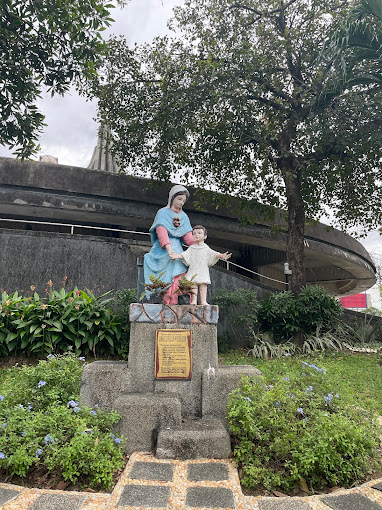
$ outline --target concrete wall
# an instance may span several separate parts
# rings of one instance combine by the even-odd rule
[[[120,239],[43,232],[10,230],[2,229],[0,233],[0,288],[10,291],[28,291],[31,285],[35,285],[38,292],[43,294],[48,281],[52,280],[56,289],[60,287],[64,276],[68,277],[66,288],[70,290],[75,286],[106,291],[137,287],[137,257],[150,250],[150,243]],[[227,272],[222,268],[211,270],[212,284],[209,288],[209,297],[222,287],[234,290],[238,288],[256,288],[262,297],[268,292],[264,286],[258,286],[247,278]]]

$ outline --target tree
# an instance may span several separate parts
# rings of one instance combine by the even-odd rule
[[[36,108],[36,99],[40,96],[42,87],[46,87],[52,94],[64,94],[73,83],[78,87],[92,76],[102,53],[107,47],[100,34],[111,21],[108,10],[114,6],[106,0],[2,0],[0,4],[0,51],[1,55],[0,78],[0,144],[18,148],[15,153],[22,157],[28,157],[37,150],[36,141],[43,124],[44,117]]]
[[[382,0],[360,0],[350,12],[349,17],[341,28],[326,45],[324,49],[328,54],[340,67],[342,74],[343,81],[347,87],[353,87],[357,85],[374,84],[382,87]]]
[[[380,122],[381,116],[381,90],[371,83],[347,88],[339,74],[335,59],[323,51],[325,41],[337,33],[349,13],[350,5],[341,0],[186,0],[183,7],[176,8],[170,25],[180,37],[156,39],[152,44],[130,48],[121,38],[111,41],[102,76],[95,87],[99,100],[99,119],[110,127],[111,147],[121,166],[139,174],[147,172],[155,179],[168,180],[181,174],[182,181],[243,198],[250,203],[287,209],[287,260],[293,272],[290,281],[292,291],[298,293],[305,280],[303,239],[306,218],[316,220],[331,207],[337,224],[344,228],[356,225],[371,228],[381,222],[382,178],[380,165],[382,154]],[[321,93],[329,88],[333,91],[323,102]]]

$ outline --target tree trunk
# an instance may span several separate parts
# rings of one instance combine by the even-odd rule
[[[301,288],[306,282],[304,258],[304,238],[305,216],[304,205],[301,194],[300,179],[299,172],[289,167],[288,169],[284,168],[283,174],[286,190],[288,209],[288,230],[286,255],[289,268],[292,272],[289,278],[289,288],[296,296],[300,293]]]

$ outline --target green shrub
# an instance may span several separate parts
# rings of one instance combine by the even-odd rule
[[[107,293],[96,298],[91,291],[75,289],[67,293],[63,286],[58,292],[52,289],[53,282],[49,282],[49,290],[46,298],[41,298],[32,288],[32,294],[26,298],[19,296],[17,292],[10,294],[2,292],[0,308],[0,351],[2,355],[23,353],[24,355],[35,354],[62,353],[71,348],[78,355],[92,353],[96,355],[117,354],[121,356],[127,353],[126,339],[122,336],[123,328],[122,321],[116,317],[110,305],[112,298],[107,298]]]
[[[251,332],[256,330],[257,318],[257,311],[259,304],[256,292],[245,289],[238,289],[234,291],[226,290],[219,290],[212,298],[214,304],[218,305],[221,319],[225,322],[229,336],[235,341],[236,345],[248,345],[248,341],[251,336]]]
[[[320,329],[322,333],[335,328],[339,322],[339,318],[342,313],[342,308],[339,302],[323,288],[318,286],[307,286],[302,289],[299,295],[295,298],[293,294],[289,291],[280,292],[269,294],[267,297],[260,305],[257,313],[258,325],[261,331],[266,332],[270,332],[275,342],[278,343],[289,339],[298,331],[303,330],[305,334],[310,335]]]
[[[344,396],[338,394],[330,388],[324,370],[304,361],[300,373],[274,380],[243,378],[240,388],[230,395],[228,407],[230,428],[236,445],[234,455],[239,465],[242,485],[252,488],[263,486],[269,489],[291,490],[300,483],[301,479],[305,480],[312,491],[326,485],[338,485],[347,487],[360,480],[378,466],[379,428],[369,413],[362,409],[354,407]]]
[[[129,317],[130,305],[137,302],[137,289],[127,289],[117,290],[114,295],[114,301],[113,308],[115,312],[116,320],[121,324],[122,332],[122,338],[126,339],[126,349],[128,350],[130,331],[130,322]]]
[[[299,329],[296,305],[296,301],[291,291],[285,291],[283,292],[277,292],[269,294],[265,300],[261,302],[257,314],[258,324],[261,331],[270,332],[274,340],[278,343],[283,340],[286,340],[292,337]]]
[[[322,331],[335,328],[338,324],[343,311],[341,304],[336,298],[328,293],[323,287],[314,285],[304,287],[301,291],[296,300],[296,307],[299,327],[309,334],[314,333],[318,328]]]
[[[64,356],[52,357],[34,367],[16,367],[9,371],[0,387],[0,468],[10,475],[26,476],[30,470],[38,466],[50,472],[59,470],[65,480],[97,488],[110,488],[113,481],[113,471],[121,467],[123,458],[122,447],[125,441],[121,438],[116,438],[112,432],[112,427],[120,418],[117,413],[88,408],[79,405],[78,399],[81,373],[83,361],[75,358],[72,353]]]
[[[372,344],[374,342],[380,342],[382,339],[382,318],[378,318],[374,315],[365,312],[363,319],[354,319],[351,324],[349,324],[342,322],[339,328],[339,333],[342,335],[343,339],[352,344],[364,346]]]

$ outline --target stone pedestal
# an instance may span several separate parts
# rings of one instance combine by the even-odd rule
[[[133,304],[130,308],[131,331],[128,364],[124,362],[95,362],[84,367],[81,389],[81,402],[92,407],[97,404],[102,408],[115,409],[122,417],[116,431],[127,438],[126,452],[143,451],[156,451],[159,458],[224,458],[230,455],[230,443],[226,415],[227,398],[230,392],[240,384],[241,375],[262,375],[254,367],[218,367],[217,332],[218,306]],[[155,351],[156,331],[161,329],[188,330],[192,332],[192,374],[190,379],[155,379]]]

